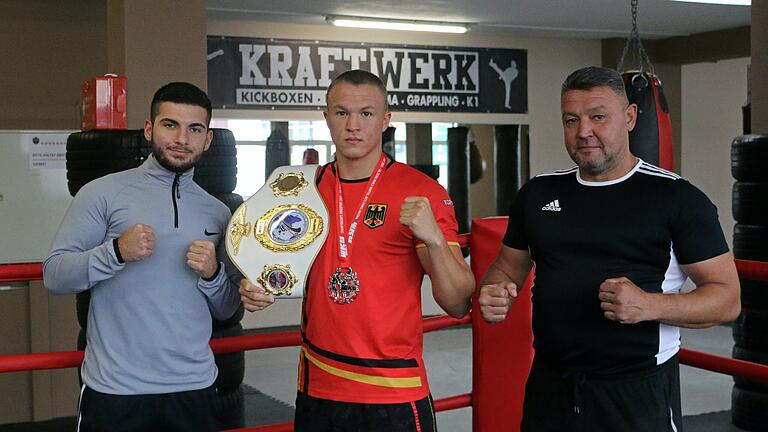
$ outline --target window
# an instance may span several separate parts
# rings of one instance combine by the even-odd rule
[[[228,129],[232,131],[238,144],[241,141],[265,142],[271,133],[271,122],[259,120],[247,120],[233,119],[223,120],[215,119],[211,121],[211,127]]]
[[[391,122],[390,125],[391,127],[395,127],[395,160],[402,163],[407,163],[406,131],[406,124],[403,122]]]
[[[312,148],[318,151],[318,164],[324,164],[331,160],[335,150],[330,133],[324,120],[318,121],[293,121],[289,122],[289,138],[291,150],[290,160],[292,165],[299,165],[303,163],[303,154],[307,149]]]
[[[265,177],[266,145],[252,142],[242,143],[238,142],[237,149],[238,166],[237,179],[237,184],[234,193],[245,197],[249,197],[258,191],[265,182]]]
[[[272,126],[271,121],[243,119],[211,119],[211,128],[225,128],[232,131],[237,142],[238,163],[237,184],[234,193],[241,195],[246,199],[258,191],[265,184],[266,143],[272,132]],[[304,152],[310,148],[315,149],[318,153],[318,163],[324,164],[332,160],[335,152],[335,146],[332,141],[330,133],[324,120],[317,121],[288,121],[288,138],[290,142],[290,162],[293,166],[302,164]],[[390,125],[396,128],[395,135],[395,159],[400,162],[406,163],[406,128],[404,122],[394,122]]]
[[[448,187],[448,149],[447,140],[448,128],[456,127],[458,123],[432,123],[432,163],[439,166],[439,177],[438,181],[447,191]]]
[[[233,193],[241,195],[246,199],[252,195],[265,183],[266,140],[271,133],[271,125],[270,121],[256,120],[226,119],[211,119],[211,128],[225,128],[232,131],[236,141],[238,163],[237,184]]]
[[[290,147],[291,154],[290,157],[290,161],[291,165],[299,165],[303,164],[303,157],[306,150],[310,148],[315,149],[318,153],[318,162],[321,166],[329,161],[329,151],[331,155],[335,150],[335,146],[331,145],[330,147],[326,144],[308,144],[310,145],[296,144],[292,143]]]

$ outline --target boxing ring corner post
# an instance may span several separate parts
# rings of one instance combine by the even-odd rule
[[[505,432],[518,430],[522,416],[522,405],[525,385],[533,358],[531,319],[531,276],[528,277],[505,321],[494,324],[487,324],[480,314],[477,302],[478,290],[474,293],[472,310],[473,348],[472,405],[472,432]],[[478,287],[488,268],[498,254],[507,224],[508,217],[492,217],[472,220],[470,243],[471,267]]]

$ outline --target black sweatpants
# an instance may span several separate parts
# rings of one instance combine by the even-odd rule
[[[526,386],[521,432],[682,432],[682,423],[678,359],[674,357],[649,371],[609,376],[596,376],[575,372],[563,372],[555,370],[535,359]]]
[[[431,396],[412,402],[389,404],[370,404],[343,402],[315,398],[299,392],[297,396],[294,426],[294,432],[437,432],[433,401]]]
[[[101,393],[84,386],[81,395],[78,416],[78,432],[149,432],[154,431],[201,432],[218,432],[218,423],[216,419],[216,406],[218,399],[214,386],[199,390],[173,393],[140,395],[114,395]]]

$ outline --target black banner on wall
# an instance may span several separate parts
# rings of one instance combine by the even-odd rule
[[[527,51],[520,49],[504,49],[389,45],[379,44],[208,36],[208,92],[215,108],[252,109],[319,109],[324,107],[326,90],[331,81],[342,72],[352,69],[368,70],[380,77],[388,87],[390,110],[395,111],[459,112],[488,113],[527,113]]]

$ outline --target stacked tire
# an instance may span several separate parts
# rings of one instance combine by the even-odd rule
[[[237,183],[237,153],[235,137],[229,129],[214,129],[212,144],[195,166],[194,181],[209,193],[225,204],[233,213],[243,202],[243,197],[233,193]],[[219,373],[216,382],[219,406],[217,408],[220,429],[232,429],[241,428],[245,425],[243,389],[241,385],[244,379],[245,361],[245,353],[241,351],[227,354],[217,355],[215,359]],[[244,335],[240,322],[245,312],[241,304],[238,310],[229,320],[219,321],[214,319],[212,327],[212,339]]]
[[[737,223],[734,228],[733,247],[734,256],[738,259],[768,262],[768,171],[764,168],[768,160],[768,135],[744,135],[734,139],[731,149],[731,162],[732,174],[736,181],[733,187],[732,212]],[[749,280],[741,278],[741,293],[742,313],[734,324],[733,333],[735,344],[733,351],[733,358],[768,365],[768,281]],[[758,383],[735,377],[732,395],[732,424],[748,431],[768,431],[768,384]]]
[[[86,184],[91,181],[109,174],[137,167],[142,164],[149,152],[150,145],[144,137],[143,130],[97,130],[70,134],[67,140],[66,150],[66,162],[68,186],[69,191],[72,197]]]
[[[73,133],[68,137],[66,160],[69,193],[73,196],[88,182],[109,174],[137,167],[143,163],[151,152],[151,145],[144,137],[143,129],[131,130],[99,130]],[[226,129],[212,129],[213,137],[212,144],[197,163],[193,180],[205,190],[220,200],[233,212],[243,201],[242,197],[233,193],[236,185],[237,161],[236,144],[233,133]],[[227,429],[244,427],[244,400],[241,386],[244,376],[245,361],[243,351],[214,356],[219,372],[216,382],[218,397],[218,415],[221,427]],[[233,316],[225,320],[213,319],[211,339],[243,335],[243,330],[240,322],[245,311],[241,305]],[[81,329],[78,335],[77,348],[82,351],[86,347],[87,320],[91,291],[84,291],[76,295],[76,313]]]
[[[195,166],[194,181],[210,194],[216,197],[229,206],[238,201],[233,192],[237,183],[237,154],[236,143],[233,133],[227,129],[212,129],[213,139],[210,147],[202,156]],[[242,204],[242,197],[238,202]]]

